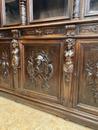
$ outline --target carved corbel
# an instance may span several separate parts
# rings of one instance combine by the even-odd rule
[[[11,63],[13,70],[14,74],[16,74],[19,66],[19,49],[18,38],[19,34],[18,30],[12,30],[13,38],[11,42],[12,44],[12,59]]]
[[[67,34],[66,32],[66,37],[74,37],[76,33],[76,26],[74,25],[67,25],[65,26],[66,30]]]

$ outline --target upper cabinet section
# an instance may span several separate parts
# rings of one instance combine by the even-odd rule
[[[70,0],[29,0],[29,12],[31,12],[27,14],[30,14],[29,21],[32,22],[36,20],[42,21],[45,20],[52,20],[69,18],[70,16],[71,11],[70,10],[71,3]],[[69,5],[70,3],[70,7]]]
[[[93,15],[98,15],[98,0],[86,0],[85,5],[85,16],[93,16],[91,15],[95,16]]]
[[[97,19],[98,13],[98,0],[0,0],[0,22],[1,26],[10,26],[21,25],[34,24],[34,25],[40,23],[51,22],[51,24],[55,22],[62,22],[62,20],[66,24],[65,20],[68,23],[73,20],[73,21],[77,23],[79,20],[86,19],[84,20],[95,18]]]

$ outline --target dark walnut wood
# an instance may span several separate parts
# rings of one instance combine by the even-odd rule
[[[7,7],[9,2],[17,2],[17,0],[0,0],[0,16],[1,20],[0,35],[0,96],[4,96],[11,99],[36,108],[56,115],[61,117],[78,123],[86,126],[90,127],[95,130],[98,130],[98,18],[96,17],[98,14],[97,4],[97,0],[32,0],[18,0],[18,9],[16,6],[18,13],[19,19],[16,17],[13,22],[6,21],[5,6],[3,6],[7,1]],[[10,12],[14,6],[14,3],[11,7]],[[15,7],[11,14],[15,12]],[[10,20],[16,16],[12,16]]]

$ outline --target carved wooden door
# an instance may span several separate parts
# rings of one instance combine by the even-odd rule
[[[85,38],[85,40],[77,42],[77,55],[76,72],[77,74],[75,87],[74,90],[74,105],[79,109],[89,113],[94,113],[92,114],[98,115],[98,40],[88,40],[88,42]]]
[[[61,50],[62,46],[61,46],[60,42],[53,41],[49,40],[37,41],[34,42],[33,40],[29,40],[21,42],[21,47],[23,51],[22,53],[23,57],[20,59],[23,59],[22,64],[23,71],[22,72],[22,80],[21,84],[23,91],[24,94],[26,95],[40,99],[51,101],[60,102],[60,91],[61,87],[60,83],[61,67],[62,66],[60,60],[61,56]]]
[[[4,88],[9,89],[13,87],[12,82],[11,65],[11,56],[10,52],[11,54],[10,45],[10,41],[0,40],[0,88]]]

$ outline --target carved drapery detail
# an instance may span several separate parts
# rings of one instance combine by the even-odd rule
[[[86,65],[85,68],[86,72],[87,84],[87,85],[91,90],[93,94],[95,101],[98,99],[98,61],[94,62],[93,61],[89,60]]]
[[[26,23],[26,0],[20,0],[21,12],[21,21],[22,25],[25,25]]]
[[[19,67],[19,49],[18,38],[17,40],[18,36],[18,32],[19,34],[18,30],[12,30],[13,36],[12,43],[11,41],[12,45],[12,60],[11,64],[15,75],[15,73],[16,73]]]
[[[39,51],[41,52],[35,54],[32,50],[32,53],[28,59],[27,64],[27,72],[30,80],[35,87],[37,87],[36,83],[40,81],[41,81],[41,87],[44,88],[49,88],[48,81],[52,78],[53,72],[53,65],[48,56],[48,54],[43,51]]]
[[[2,51],[0,61],[0,69],[1,75],[4,80],[6,80],[9,74],[9,64],[8,55],[6,51]]]
[[[64,36],[65,32],[65,27],[63,26],[59,26],[61,27],[54,27],[40,28],[26,29],[25,28],[22,32],[22,35],[28,35],[41,36],[46,35],[59,34],[63,34]]]
[[[75,19],[79,18],[80,12],[80,0],[74,0],[74,12],[73,10],[74,14],[73,12],[73,18],[77,18]]]
[[[75,54],[74,50],[75,40],[71,38],[67,38],[69,39],[66,39],[65,51],[64,52],[65,60],[64,67],[65,81],[68,82],[70,81],[73,71],[74,63],[73,62],[74,52]]]

